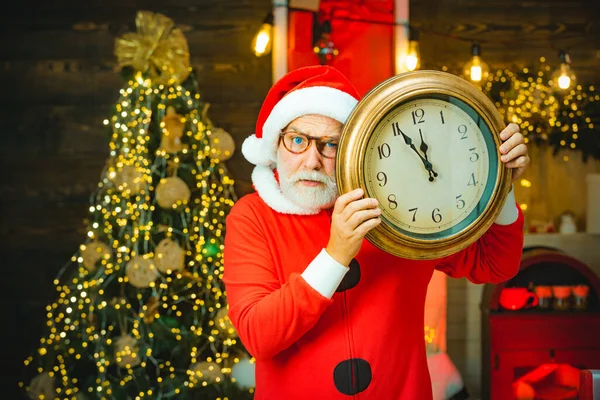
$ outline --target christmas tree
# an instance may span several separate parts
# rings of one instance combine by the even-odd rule
[[[47,307],[47,329],[36,352],[25,361],[25,376],[21,385],[30,398],[109,399],[149,398],[204,399],[251,399],[253,388],[253,359],[247,354],[227,316],[226,294],[222,283],[225,218],[236,199],[231,179],[224,164],[234,150],[233,141],[227,132],[213,125],[207,115],[208,105],[200,101],[185,37],[167,16],[141,10],[136,17],[137,32],[127,33],[116,40],[115,53],[120,67],[131,74],[117,101],[111,118],[104,121],[110,131],[109,158],[90,204],[86,238],[56,279],[57,300]]]

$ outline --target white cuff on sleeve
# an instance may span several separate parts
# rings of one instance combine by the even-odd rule
[[[308,284],[326,298],[331,299],[342,280],[349,269],[336,261],[323,249],[313,260],[304,271],[301,275]]]
[[[510,191],[508,194],[504,205],[495,221],[496,224],[503,225],[509,225],[513,223],[517,220],[518,216],[518,212],[515,199],[514,192],[514,186],[512,186]]]

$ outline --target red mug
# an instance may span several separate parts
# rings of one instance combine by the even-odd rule
[[[512,310],[516,310],[524,308],[534,307],[538,305],[538,299],[537,295],[526,288],[505,288],[501,291],[499,301],[501,306],[506,309]]]

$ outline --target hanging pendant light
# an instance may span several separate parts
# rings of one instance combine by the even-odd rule
[[[562,90],[566,90],[573,86],[575,82],[576,77],[573,71],[570,66],[571,64],[571,60],[569,54],[563,50],[559,51],[560,64],[559,68],[554,72],[552,80],[553,85],[558,88]]]
[[[420,67],[420,59],[418,37],[418,32],[413,28],[409,28],[409,37],[408,50],[405,59],[405,66],[408,71],[414,71]]]
[[[273,37],[273,29],[274,17],[272,12],[269,12],[265,18],[259,30],[254,37],[252,43],[252,49],[254,53],[257,57],[260,57],[270,53],[272,47]]]
[[[465,64],[464,69],[464,75],[474,83],[479,84],[483,80],[487,79],[489,72],[489,66],[481,58],[481,48],[479,44],[475,43],[471,47],[472,58]]]

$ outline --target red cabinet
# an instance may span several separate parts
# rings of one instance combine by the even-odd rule
[[[496,314],[490,315],[483,330],[489,338],[489,342],[484,340],[483,359],[484,398],[492,400],[504,400],[513,399],[512,384],[516,379],[543,364],[552,363],[564,363],[582,369],[600,369],[600,313],[557,313],[537,314],[533,313]]]
[[[499,400],[507,400],[514,399],[513,384],[517,379],[545,364],[567,364],[578,369],[600,369],[600,310],[598,298],[600,291],[600,280],[587,266],[563,253],[550,250],[524,252],[519,273],[513,279],[498,285],[485,285],[481,303],[482,319],[482,399]],[[535,307],[516,311],[503,309],[499,303],[500,294],[505,287],[533,287],[537,285],[577,285],[586,283],[590,288],[589,304],[585,311],[568,310],[564,311],[544,310]]]

